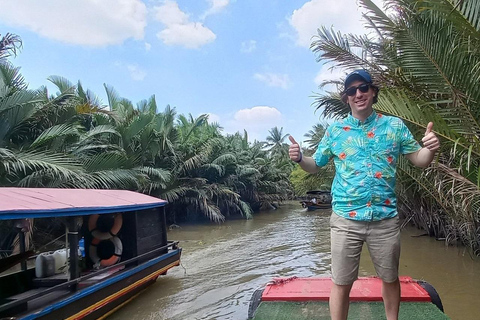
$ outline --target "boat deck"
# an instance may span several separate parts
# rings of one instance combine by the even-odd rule
[[[331,278],[319,277],[302,278],[294,277],[292,278],[275,278],[272,283],[267,285],[262,295],[262,301],[308,301],[319,300],[328,301],[332,284]],[[354,283],[350,295],[350,301],[382,301],[382,292],[381,294],[382,283],[380,279],[376,277],[361,277]],[[430,295],[414,280],[410,277],[400,277],[401,293],[401,300],[413,302],[431,302]]]
[[[254,320],[315,320],[331,319],[329,312],[328,302],[324,301],[293,302],[285,301],[270,301],[268,302],[261,302],[254,316]],[[410,320],[414,319],[431,320],[449,320],[450,318],[440,311],[433,303],[423,302],[402,302],[400,307],[399,320]],[[355,320],[386,320],[383,302],[352,302],[350,306],[348,319]]]

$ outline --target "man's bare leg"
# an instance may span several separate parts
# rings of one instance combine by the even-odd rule
[[[384,302],[385,309],[387,320],[398,320],[399,309],[400,303],[400,283],[398,277],[397,280],[391,283],[386,283],[388,282],[383,281],[382,288],[382,295]]]
[[[347,320],[349,305],[349,295],[353,284],[349,285],[339,285],[333,284],[331,289],[329,303],[331,319],[334,320]]]

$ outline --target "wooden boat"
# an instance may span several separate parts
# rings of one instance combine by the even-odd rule
[[[320,277],[302,278],[292,277],[290,278],[276,278],[264,288],[259,289],[255,291],[250,302],[248,320],[268,320],[272,319],[283,320],[330,319],[329,314],[328,300],[332,283],[329,277]],[[446,320],[451,319],[443,313],[443,307],[440,299],[433,286],[423,281],[416,281],[409,277],[400,277],[401,291],[401,302],[399,320],[421,319],[426,320]],[[385,313],[381,293],[382,280],[376,277],[364,277],[358,279],[353,285],[350,297],[349,319],[385,319]]]
[[[181,249],[176,242],[168,241],[165,214],[166,201],[139,193],[122,190],[113,190],[0,188],[0,220],[13,220],[20,222],[30,218],[41,219],[61,218],[67,227],[68,247],[60,251],[42,253],[36,256],[34,267],[24,259],[32,254],[25,250],[24,234],[21,228],[17,228],[20,241],[20,255],[0,260],[0,265],[5,269],[16,263],[20,263],[21,267],[17,266],[18,271],[7,270],[0,275],[0,319],[96,319],[105,317],[127,303],[168,270],[180,263]],[[79,239],[83,237],[85,248],[85,256],[77,254],[79,247]],[[67,266],[67,272],[59,271],[57,264],[61,266],[65,261]],[[71,252],[69,259],[65,256]]]
[[[303,208],[307,208],[308,211],[311,211],[319,209],[327,209],[332,207],[332,197],[330,191],[322,190],[313,190],[307,192],[307,199],[300,201],[300,205],[301,204]]]

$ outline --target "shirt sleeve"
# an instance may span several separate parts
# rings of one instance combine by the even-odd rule
[[[401,154],[408,154],[413,153],[421,149],[421,147],[419,143],[415,140],[412,134],[408,128],[403,122],[404,121],[399,121],[401,122],[400,131],[401,139],[401,143],[400,150]]]
[[[322,139],[319,144],[315,153],[312,158],[315,160],[316,165],[320,167],[325,166],[328,162],[333,156],[333,154],[331,150],[330,135],[330,131],[328,127]]]

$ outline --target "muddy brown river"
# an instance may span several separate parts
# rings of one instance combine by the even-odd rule
[[[296,203],[287,203],[278,210],[258,214],[251,220],[228,221],[220,225],[184,225],[169,232],[169,240],[179,240],[183,250],[181,266],[172,269],[130,303],[112,315],[108,320],[168,320],[243,320],[247,318],[249,301],[253,292],[267,283],[272,277],[307,276],[330,276],[329,220],[330,210],[307,212]],[[453,320],[480,320],[480,258],[472,259],[463,248],[446,247],[444,243],[428,237],[415,237],[423,232],[408,226],[402,232],[402,252],[400,264],[400,274],[427,281],[435,287],[441,297],[445,311]],[[360,276],[374,275],[374,268],[365,249],[361,257]]]

